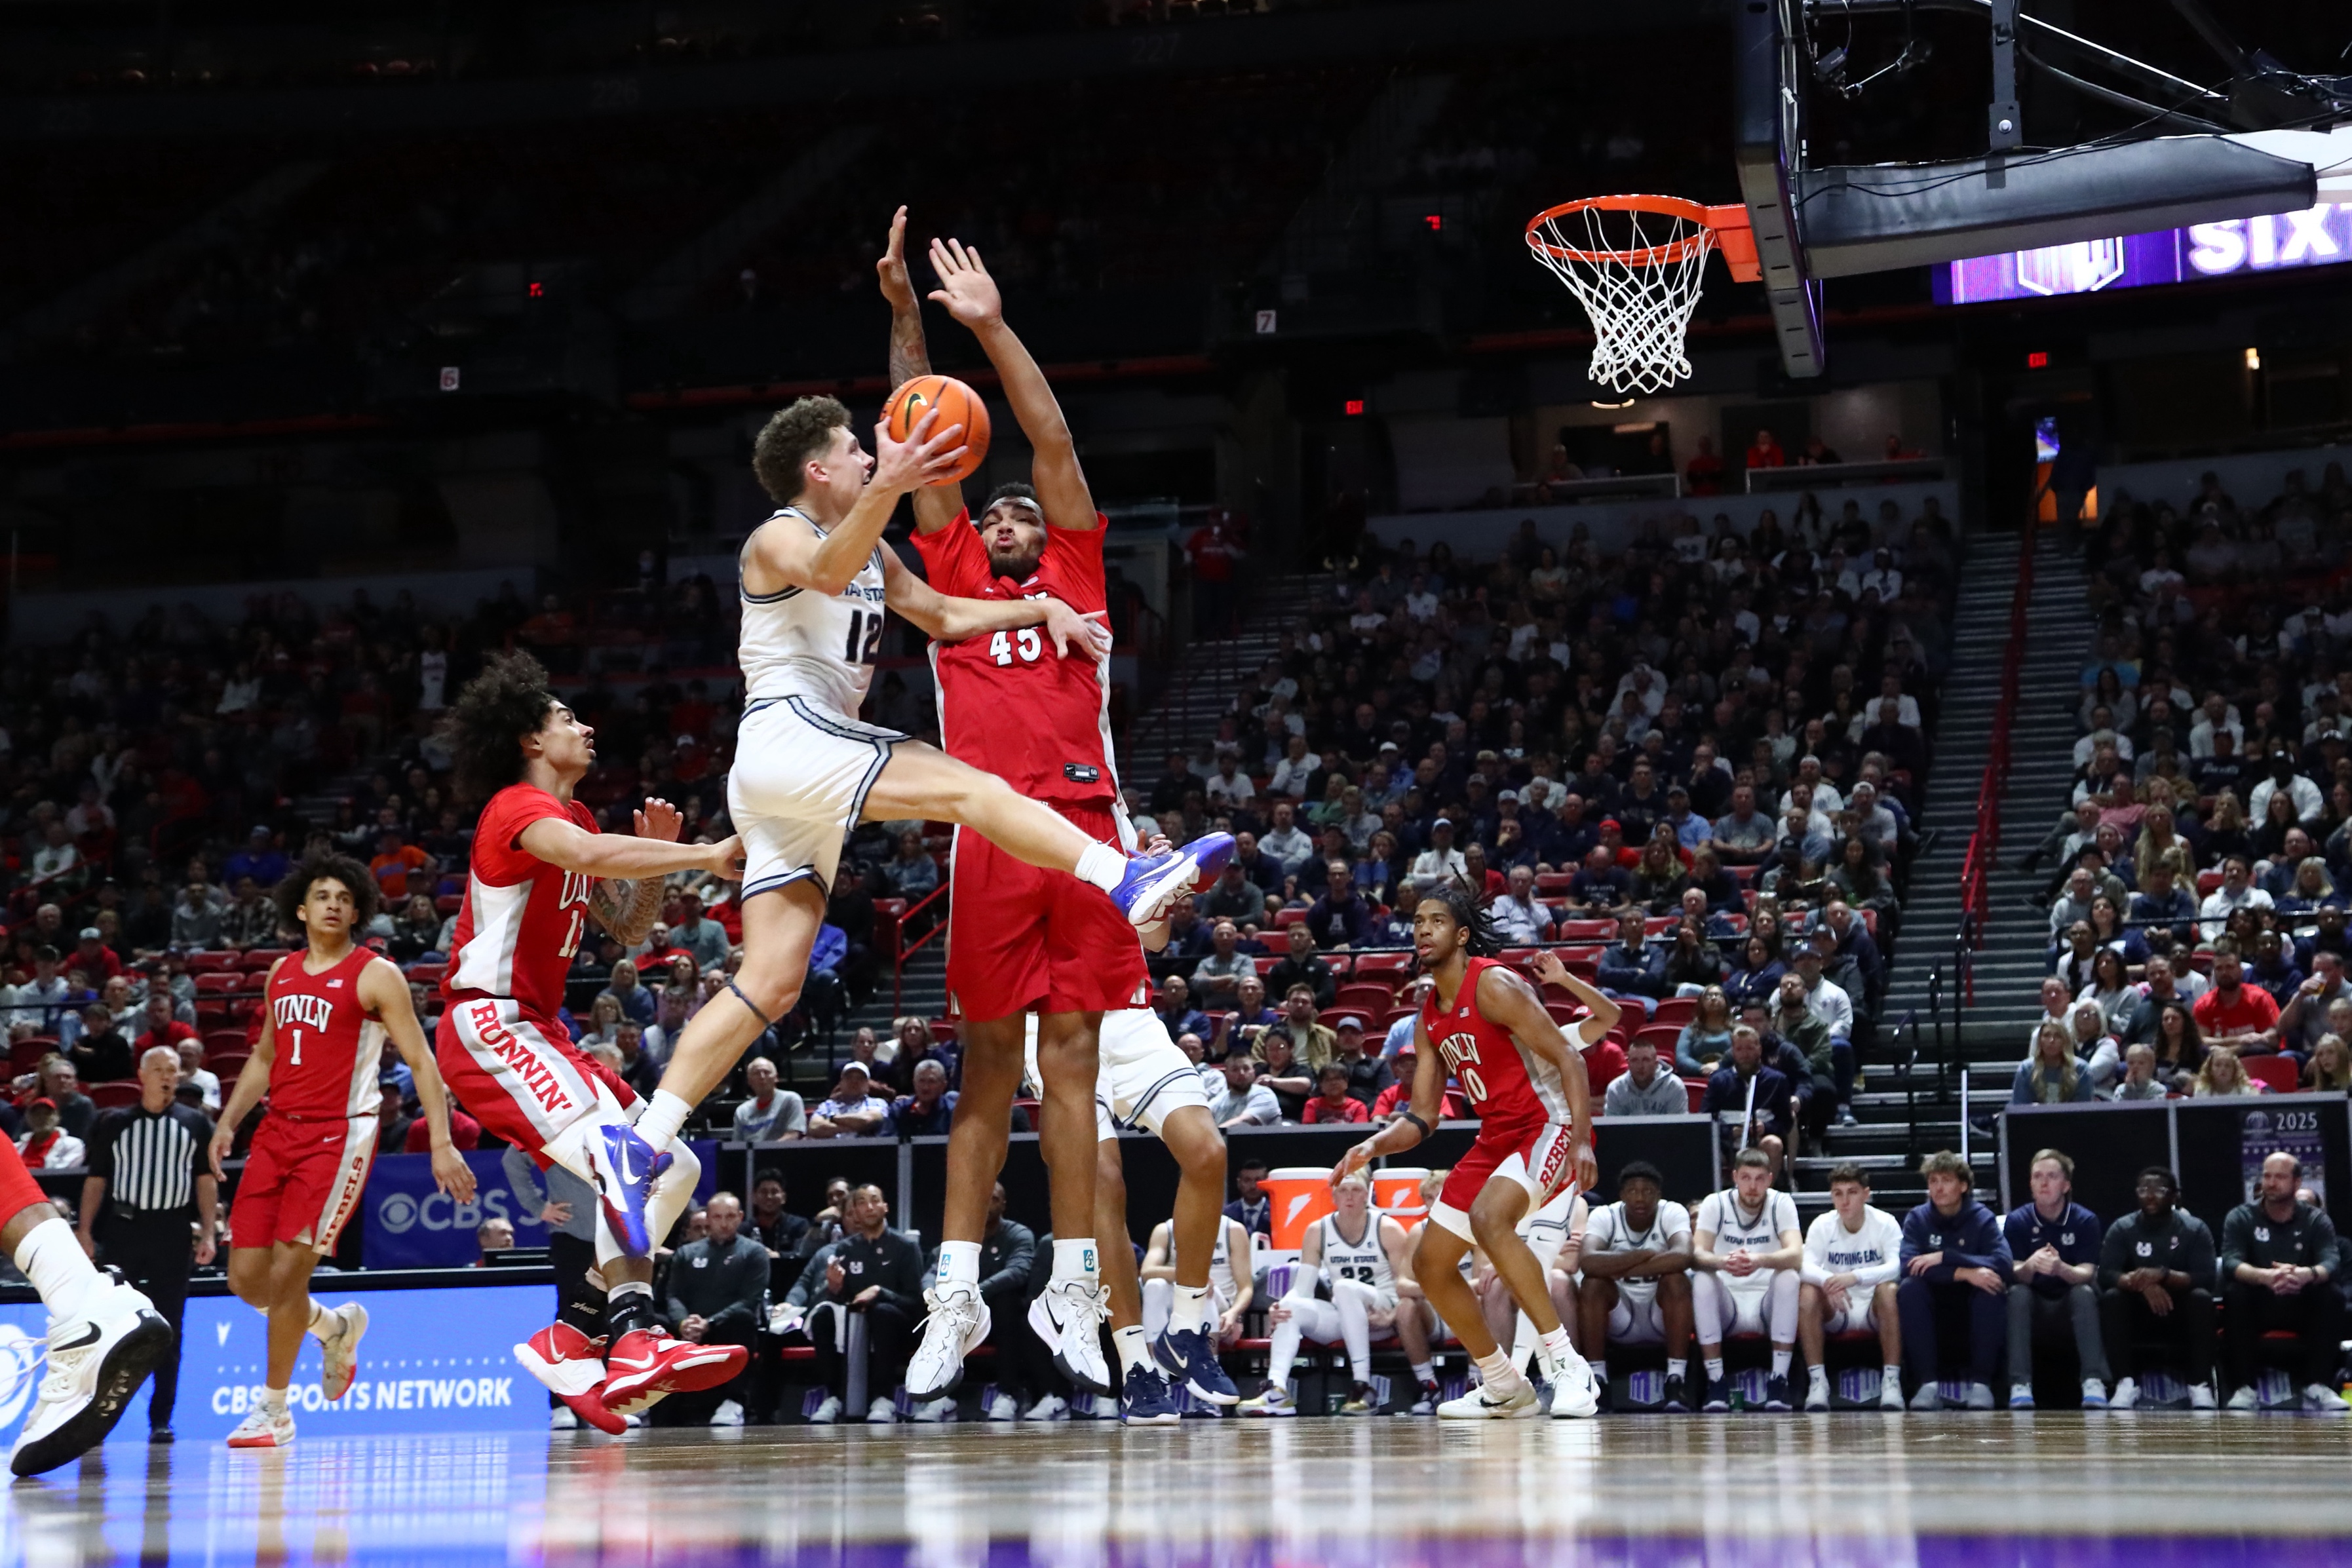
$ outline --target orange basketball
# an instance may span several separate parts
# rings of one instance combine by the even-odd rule
[[[912,429],[932,408],[940,411],[933,434],[957,423],[963,425],[964,456],[950,476],[936,483],[958,482],[980,469],[989,449],[991,428],[987,409],[977,392],[966,383],[949,376],[928,374],[910,379],[892,393],[885,408],[888,434],[894,441],[906,442]]]

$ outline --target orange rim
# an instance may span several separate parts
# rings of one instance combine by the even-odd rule
[[[1684,199],[1659,195],[1628,194],[1579,199],[1546,209],[1528,221],[1526,236],[1530,246],[1559,259],[1594,265],[1611,263],[1628,267],[1651,267],[1683,261],[1717,243],[1718,232],[1748,228],[1749,219],[1744,204],[1731,204],[1710,206]],[[1565,215],[1588,209],[1650,213],[1698,225],[1696,231],[1665,244],[1628,250],[1586,250],[1553,244],[1540,233],[1545,225]]]

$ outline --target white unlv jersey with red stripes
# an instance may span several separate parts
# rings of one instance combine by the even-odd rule
[[[310,974],[304,967],[307,954],[299,953],[279,962],[267,987],[267,1008],[274,1053],[268,1082],[268,1108],[271,1113],[308,1120],[339,1120],[375,1113],[380,1103],[379,1079],[383,1026],[367,1014],[357,995],[362,971],[379,956],[368,948],[356,947],[328,969]]]
[[[534,786],[519,782],[494,794],[478,821],[470,851],[468,885],[456,923],[443,991],[452,1000],[483,997],[513,998],[529,1013],[552,1020],[563,1004],[565,978],[582,939],[596,878],[563,871],[521,849],[520,835],[542,817],[567,821],[592,833],[600,831],[593,811],[578,801],[564,801]]]

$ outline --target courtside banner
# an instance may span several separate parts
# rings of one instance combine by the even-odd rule
[[[370,1313],[356,1381],[342,1400],[330,1406],[320,1396],[320,1344],[306,1334],[289,1389],[290,1406],[302,1438],[351,1435],[544,1432],[550,1416],[546,1393],[514,1360],[512,1348],[548,1322],[554,1307],[553,1293],[545,1283],[379,1291],[337,1289],[352,1277],[321,1272],[313,1281],[314,1293],[330,1305],[357,1300]],[[223,1441],[243,1418],[265,1383],[266,1319],[232,1296],[190,1298],[180,1350],[180,1377],[172,1425],[183,1441]],[[0,1304],[0,1446],[12,1445],[30,1410],[45,1366],[47,1309],[37,1303]],[[152,1384],[141,1390],[110,1440],[145,1445]]]
[[[363,1262],[370,1269],[469,1267],[478,1260],[476,1233],[486,1219],[504,1219],[512,1226],[518,1248],[546,1247],[548,1232],[535,1211],[515,1191],[503,1166],[502,1151],[478,1151],[465,1155],[478,1183],[475,1200],[462,1205],[438,1191],[432,1177],[429,1155],[381,1155],[374,1163],[363,1199]],[[705,1202],[716,1189],[717,1145],[703,1139],[688,1145],[702,1164],[697,1198]]]

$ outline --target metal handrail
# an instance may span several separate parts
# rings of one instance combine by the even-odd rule
[[[894,960],[893,1015],[903,1013],[903,979],[906,964],[913,953],[944,933],[948,922],[942,917],[912,943],[898,942]],[[920,911],[948,894],[951,884],[950,879],[943,879],[934,890],[897,916],[902,938],[906,922]]]
[[[1919,1156],[1919,1145],[1916,1100],[1918,1048],[1917,1043],[1917,1011],[1916,1008],[1908,1010],[1894,1026],[1889,1037],[1889,1046],[1895,1049],[1906,1075],[1906,1108],[1909,1124],[1908,1137],[1909,1157],[1915,1166]]]

